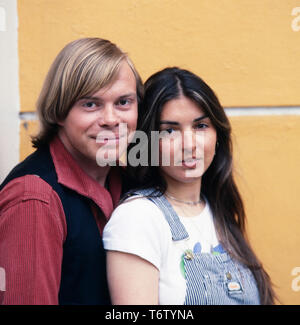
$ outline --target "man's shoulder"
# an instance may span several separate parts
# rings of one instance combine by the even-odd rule
[[[38,175],[43,177],[43,175],[48,175],[51,168],[53,164],[48,148],[44,147],[39,149],[38,149],[32,153],[14,167],[0,185],[0,190],[10,182],[14,179],[22,176],[29,175]]]
[[[41,201],[45,203],[49,203],[50,201],[53,190],[51,186],[41,178],[37,175],[27,175],[19,177],[13,179],[6,184],[0,192],[0,209],[2,212],[11,206],[29,200],[37,200]]]

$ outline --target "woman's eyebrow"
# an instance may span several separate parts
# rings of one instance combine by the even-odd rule
[[[197,122],[208,117],[208,115],[204,115],[200,117],[193,120],[193,122]]]
[[[158,123],[160,124],[168,124],[175,125],[179,125],[179,122],[171,121],[163,120]]]
[[[163,120],[158,123],[162,124],[166,124],[177,125],[181,124],[179,122],[166,120]],[[208,117],[208,115],[204,115],[202,116],[201,116],[193,120],[193,122],[197,122]]]

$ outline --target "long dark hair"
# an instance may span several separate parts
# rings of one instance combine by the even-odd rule
[[[201,190],[202,194],[208,201],[215,219],[215,224],[219,239],[225,250],[234,258],[250,268],[257,282],[261,304],[274,304],[275,296],[270,279],[263,267],[251,248],[246,236],[245,227],[245,212],[243,202],[233,177],[231,129],[230,123],[217,97],[211,88],[199,77],[188,71],[174,67],[165,69],[154,74],[145,82],[145,89],[143,105],[138,117],[138,129],[144,131],[150,140],[153,131],[158,131],[161,112],[165,103],[182,95],[196,102],[209,117],[217,132],[217,147],[215,156],[211,164],[203,176]],[[153,187],[164,193],[166,189],[166,183],[159,171],[159,166],[151,166],[151,146],[149,141],[147,146],[148,154],[148,166],[129,167],[135,174],[139,184],[139,188],[146,188]]]

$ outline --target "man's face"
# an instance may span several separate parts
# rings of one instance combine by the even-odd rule
[[[97,164],[96,158],[98,153],[105,149],[108,155],[110,150],[118,156],[123,153],[115,149],[119,147],[119,143],[123,143],[123,151],[125,150],[124,143],[125,137],[131,137],[136,128],[138,108],[136,85],[136,80],[133,72],[127,62],[123,61],[121,65],[117,76],[113,83],[89,96],[78,100],[71,109],[68,115],[64,121],[60,123],[61,129],[59,135],[66,148],[79,163],[90,165],[91,162]],[[127,130],[124,130],[124,126],[127,126]]]

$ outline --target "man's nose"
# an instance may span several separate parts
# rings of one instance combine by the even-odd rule
[[[106,106],[105,106],[101,113],[102,113],[100,118],[99,121],[102,127],[109,127],[118,126],[119,122],[120,122],[119,119],[118,115],[113,106],[114,105],[108,105]]]

